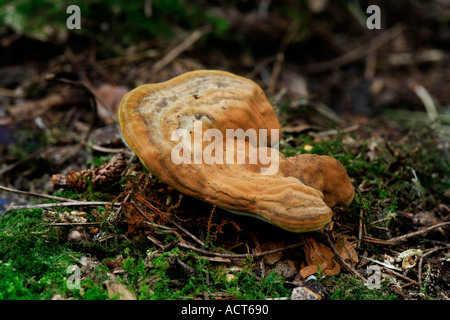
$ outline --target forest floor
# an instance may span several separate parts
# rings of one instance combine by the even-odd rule
[[[71,36],[59,41],[37,40],[26,34],[7,29],[1,31],[0,113],[0,299],[283,299],[448,300],[450,296],[450,252],[448,231],[450,223],[449,137],[450,133],[450,65],[449,30],[432,33],[441,21],[430,25],[435,13],[429,13],[418,26],[398,22],[375,32],[333,33],[327,27],[325,14],[309,24],[310,31],[306,38],[303,27],[272,14],[265,18],[265,24],[255,23],[254,10],[230,8],[219,12],[229,23],[226,35],[220,34],[209,26],[190,29],[176,29],[173,37],[140,42],[107,55],[99,43],[82,36]],[[261,86],[275,109],[283,130],[279,151],[288,156],[303,153],[327,154],[336,158],[345,166],[356,192],[353,202],[347,211],[336,215],[326,229],[303,234],[291,233],[250,217],[239,216],[183,195],[152,177],[122,140],[115,115],[123,95],[140,84],[164,81],[185,72],[198,69],[222,69],[250,78]]]

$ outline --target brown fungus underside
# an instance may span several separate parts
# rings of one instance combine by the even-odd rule
[[[230,211],[256,217],[289,231],[296,232],[305,232],[319,229],[331,220],[334,206],[346,208],[353,200],[354,190],[344,167],[336,160],[328,156],[302,155],[286,158],[274,147],[278,142],[277,135],[271,135],[271,129],[282,131],[273,109],[261,88],[251,80],[221,71],[192,71],[162,83],[143,85],[129,92],[123,99],[119,109],[119,121],[124,138],[150,172],[164,182],[184,194],[201,199]],[[231,157],[226,156],[227,141],[219,145],[222,149],[215,148],[211,154],[221,160],[209,164],[204,161],[195,161],[193,152],[189,155],[190,163],[173,163],[172,152],[181,139],[171,139],[176,129],[186,129],[188,139],[193,145],[192,151],[196,151],[195,138],[199,133],[194,130],[195,124],[201,124],[200,138],[210,129],[217,129],[225,141],[227,129],[254,130],[259,133],[261,129],[267,129],[267,140],[258,140],[254,145],[248,141],[237,139],[233,141],[235,153]],[[269,163],[262,164],[260,157],[254,165],[249,162],[249,154],[261,151],[275,159],[279,169],[273,174],[261,174],[261,168],[269,168]],[[239,147],[245,149],[245,164],[237,163],[238,158],[236,154]],[[213,137],[210,141],[200,140],[201,151],[217,142]],[[269,147],[263,146],[266,141]]]

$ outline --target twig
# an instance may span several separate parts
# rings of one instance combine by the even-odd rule
[[[171,223],[175,225],[178,228],[189,236],[199,244],[203,247],[204,245],[205,247],[205,243],[199,239],[194,235],[183,227],[174,221],[172,219]]]
[[[281,51],[276,55],[276,59],[269,82],[267,91],[269,96],[271,96],[274,94],[277,81],[281,71],[283,62],[284,62],[284,55]]]
[[[255,245],[255,247],[253,250],[254,253],[258,253],[262,252],[261,247],[259,243],[258,239],[254,233],[250,231],[250,235]],[[261,277],[264,278],[266,273],[265,271],[264,262],[265,261],[261,260],[259,261],[259,265],[261,273]]]
[[[90,148],[93,150],[101,152],[110,153],[120,153],[118,152],[127,153],[131,153],[129,149],[125,148],[110,148],[93,145],[85,141],[84,140],[81,144]]]
[[[28,196],[32,196],[49,199],[61,201],[72,202],[78,202],[78,201],[66,198],[37,193],[33,192],[24,191],[16,189],[0,186],[0,190],[2,190],[13,193],[26,195]]]
[[[115,221],[119,215],[122,209],[122,206],[120,205],[115,212],[109,215],[107,219],[109,221]],[[125,197],[123,201],[121,202],[123,203],[127,202],[130,196],[130,193],[128,193]]]
[[[143,223],[147,224],[153,227],[158,228],[169,231],[175,232],[173,228],[162,225],[147,221],[143,221]]]
[[[148,235],[147,238],[148,239],[156,245],[160,247],[162,249],[164,248],[164,244],[155,238],[150,235]]]
[[[44,208],[72,206],[97,206],[110,205],[117,206],[115,205],[120,205],[120,203],[102,202],[98,202],[80,201],[76,202],[72,201],[71,202],[51,203],[46,204],[26,205],[12,206],[14,207],[9,208],[9,210],[20,210],[27,209]]]
[[[151,220],[152,222],[152,218],[148,216],[146,212],[145,212],[137,206],[135,202],[134,201],[130,202],[132,203],[134,207],[146,220],[150,222]]]
[[[329,235],[329,224],[325,229],[324,236],[325,234],[325,239],[327,240],[328,244],[332,251],[335,256],[334,257],[342,267],[349,271],[361,280],[361,281],[366,282],[366,279],[362,276],[350,265],[344,261],[344,260],[335,247]]]
[[[252,79],[257,75],[262,72],[262,70],[266,69],[269,64],[273,63],[276,59],[276,55],[274,56],[272,56],[265,59],[261,62],[255,65],[254,70],[244,76],[247,78]]]
[[[448,249],[448,247],[437,247],[432,249],[421,255],[418,266],[418,284],[421,292],[423,290],[422,279],[422,266],[424,257],[433,253],[439,250]]]
[[[412,284],[417,285],[418,285],[418,282],[405,276],[404,275],[389,268],[385,267],[383,267],[385,270],[394,275],[407,281]]]
[[[357,247],[359,250],[361,243],[363,231],[363,211],[364,210],[360,209],[359,227],[358,238],[358,242]]]
[[[184,51],[190,47],[205,34],[212,30],[211,26],[206,26],[195,31],[188,37],[174,48],[170,51],[160,60],[153,65],[150,71],[150,74],[155,74],[158,72],[171,62],[179,55]]]
[[[1,87],[0,88],[0,96],[4,96],[13,98],[17,98],[21,96],[13,90]]]
[[[93,90],[91,89],[89,84],[84,82],[71,80],[71,79],[62,78],[54,74],[46,74],[46,81],[57,81],[62,83],[71,85],[77,88],[81,89],[87,93],[88,93],[90,99],[90,103],[94,116],[93,120],[91,122],[89,130],[85,134],[84,141],[91,132],[95,123],[98,119],[98,111],[97,100],[101,102],[105,106],[113,120],[117,123],[117,117],[112,111],[108,104],[105,103],[99,96],[95,94]]]
[[[450,225],[450,222],[442,222],[444,223],[439,223],[431,226],[424,229],[413,232],[394,238],[387,240],[378,239],[369,237],[363,237],[363,241],[377,244],[386,245],[394,245],[392,246],[398,245],[407,240],[408,238],[423,234],[433,229]]]
[[[276,60],[273,67],[271,76],[268,85],[268,90],[267,88],[268,95],[272,96],[274,94],[278,78],[281,72],[285,57],[284,53],[287,47],[293,40],[298,33],[299,27],[299,23],[294,19],[288,27],[286,32],[281,40],[280,48],[276,56]]]
[[[128,63],[132,63],[136,62],[140,60],[155,58],[158,54],[158,51],[154,49],[147,49],[147,50],[140,52],[133,53],[125,56],[102,60],[97,62],[98,65],[102,67],[113,67],[127,64]]]
[[[214,205],[211,211],[210,215],[208,219],[207,228],[207,234],[206,239],[209,240],[210,238],[210,232],[212,221],[213,216],[216,208],[216,205]]]
[[[379,261],[368,257],[363,256],[359,256],[362,258],[372,262],[380,265],[384,267],[385,268],[393,270],[402,271],[402,270],[398,268],[391,264]]]
[[[3,175],[9,171],[13,169],[17,166],[28,161],[33,158],[37,155],[41,153],[46,148],[41,148],[39,149],[34,151],[30,154],[24,159],[19,160],[1,169],[0,170],[0,175]],[[7,189],[6,191],[8,191]]]
[[[319,137],[324,137],[332,135],[337,135],[340,133],[349,133],[353,131],[355,131],[359,129],[359,125],[357,124],[356,124],[349,127],[337,130],[335,129],[328,130],[326,131],[322,131],[315,133],[312,134]]]
[[[51,223],[48,225],[53,226],[99,226],[100,224],[100,222],[67,222],[65,223]]]
[[[286,247],[258,253],[246,254],[233,254],[219,253],[201,249],[192,246],[185,243],[180,242],[178,245],[179,246],[186,249],[198,252],[205,255],[221,257],[222,258],[240,258],[255,257],[259,257],[291,249],[304,245],[304,242],[300,242]]]
[[[370,41],[366,44],[355,49],[333,60],[311,64],[303,67],[302,70],[303,71],[311,73],[320,72],[336,68],[343,65],[348,64],[361,58],[373,52],[386,43],[391,40],[395,38],[399,35],[405,30],[404,26],[400,24],[396,24],[396,25],[387,30],[386,31]]]

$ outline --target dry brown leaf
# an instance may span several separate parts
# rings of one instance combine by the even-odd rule
[[[344,261],[353,267],[357,266],[356,265],[359,261],[359,259],[354,247],[354,244],[349,241],[349,237],[345,236],[338,236],[334,244],[336,248],[336,249],[343,259]]]
[[[106,124],[110,124],[114,123],[114,119],[112,117],[113,114],[116,115],[121,101],[125,94],[129,92],[128,88],[121,86],[114,86],[109,84],[105,84],[93,90],[96,96],[99,117],[103,119]],[[106,107],[104,104],[105,102],[107,105]]]
[[[303,267],[299,272],[299,276],[300,274],[301,279],[305,279],[312,275],[316,274],[318,271],[318,265],[310,265],[305,267]]]
[[[286,246],[286,244],[284,241],[278,242],[269,241],[261,244],[261,249],[263,252],[278,249]],[[273,265],[278,262],[281,258],[284,252],[280,251],[275,253],[263,256],[263,259],[265,263],[269,265]]]
[[[324,245],[315,241],[313,238],[307,236],[306,241],[304,248],[306,256],[306,260],[308,264],[308,266],[300,270],[300,275],[304,278],[310,275],[318,272],[318,267],[320,264],[322,273],[326,275],[337,275],[340,271],[340,267],[338,263],[334,259],[334,255],[331,250],[331,249]]]

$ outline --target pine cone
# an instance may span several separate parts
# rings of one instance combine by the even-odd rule
[[[123,153],[117,153],[108,163],[94,169],[81,171],[77,172],[71,171],[65,176],[60,174],[53,175],[50,180],[54,186],[65,187],[79,192],[83,192],[87,189],[88,183],[88,178],[89,178],[95,190],[100,190],[105,187],[107,187],[118,181],[126,167],[126,160]]]
[[[126,161],[125,157],[123,153],[117,153],[109,162],[109,163],[93,170],[93,171],[90,175],[92,183],[94,188],[98,190],[104,187],[110,186],[110,185],[119,180],[122,174],[126,167]]]

